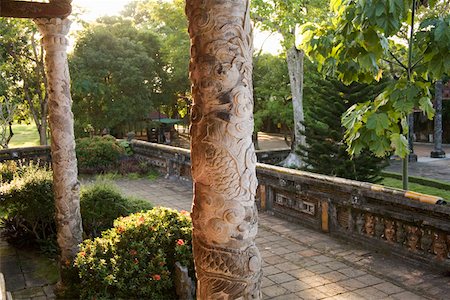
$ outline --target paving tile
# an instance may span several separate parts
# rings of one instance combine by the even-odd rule
[[[274,264],[278,264],[283,263],[288,261],[284,258],[280,256],[276,255],[273,255],[265,258],[264,257],[264,262],[274,265]]]
[[[268,297],[275,297],[286,294],[288,291],[284,288],[278,285],[273,285],[275,286],[271,286],[263,288],[262,289],[262,293],[264,294]]]
[[[394,294],[400,293],[405,291],[404,289],[400,287],[389,282],[385,282],[372,286],[389,295]]]
[[[318,275],[309,277],[301,278],[300,279],[300,280],[308,284],[312,287],[314,288],[316,287],[325,285],[330,283],[331,282],[321,276],[317,276]]]
[[[263,270],[264,275],[267,276],[268,276],[280,273],[283,272],[280,269],[272,265],[265,267]]]
[[[379,278],[369,274],[361,276],[358,276],[356,279],[360,281],[368,286],[370,286],[385,282],[385,281]]]
[[[306,267],[306,269],[314,273],[318,274],[322,274],[331,272],[332,270],[326,266],[321,264],[320,264],[318,265],[317,265]]]
[[[262,279],[261,286],[263,288],[274,285],[276,283],[266,277],[265,275]]]
[[[335,270],[340,271],[341,269],[345,269],[349,267],[345,264],[341,262],[334,260],[326,263],[325,264],[326,266],[333,270]]]
[[[271,300],[298,300],[299,298],[298,296],[292,293],[291,294],[287,294],[281,295],[280,296],[271,298]]]
[[[331,282],[336,282],[347,279],[349,278],[345,275],[341,273],[336,271],[333,271],[328,273],[322,274],[323,277],[327,279]]]
[[[337,271],[347,276],[348,277],[361,277],[365,275],[367,275],[367,273],[358,269],[354,268],[342,268],[344,269],[340,269]]]
[[[354,293],[361,295],[364,299],[372,300],[376,300],[386,298],[388,295],[385,293],[379,290],[372,287],[366,287],[364,288],[355,290]]]
[[[408,291],[403,291],[403,292],[396,294],[391,295],[391,296],[393,299],[402,300],[420,300],[424,299],[423,297]],[[441,296],[443,296],[442,294]]]
[[[298,279],[306,278],[307,277],[313,276],[316,274],[312,272],[303,268],[300,269],[292,270],[285,272],[287,273]]]
[[[23,289],[18,291],[14,291],[13,297],[14,299],[29,298],[45,296],[45,294],[42,288],[40,287],[30,287],[32,288]]]
[[[281,271],[285,272],[293,270],[299,269],[300,267],[296,265],[291,262],[286,262],[284,263],[273,265]]]
[[[312,287],[308,284],[302,281],[298,280],[295,280],[281,284],[282,287],[287,289],[289,291],[295,293],[300,291],[303,290],[311,288]]]
[[[328,300],[360,300],[364,299],[362,296],[352,292],[348,292],[341,294],[333,296],[334,297],[325,298]]]
[[[25,283],[25,279],[23,275],[24,274],[17,274],[9,275],[8,273],[4,273],[8,275],[4,277],[6,278],[5,279],[6,289],[9,291],[15,291],[24,289],[26,287]]]
[[[286,273],[278,273],[280,274],[276,274],[268,276],[267,275],[268,279],[269,279],[273,281],[277,284],[279,284],[287,282],[294,280],[296,280],[296,278]]]
[[[348,291],[345,287],[338,285],[340,284],[335,283],[331,283],[329,284],[317,287],[316,288],[316,289],[325,294],[329,296],[333,296],[344,293]]]
[[[349,290],[361,289],[361,288],[365,287],[365,284],[360,281],[359,281],[355,279],[350,278],[339,282],[339,286],[340,285],[344,287]]]
[[[313,260],[318,262],[321,263],[325,263],[334,261],[335,260],[331,257],[324,255],[320,255],[312,257]]]
[[[321,292],[314,288],[309,289],[305,290],[296,293],[296,295],[301,298],[299,299],[308,300],[316,300],[323,299],[328,297],[327,295]]]

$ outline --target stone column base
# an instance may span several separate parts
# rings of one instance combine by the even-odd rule
[[[431,150],[430,157],[433,158],[445,158],[446,156],[445,152],[442,150],[433,150],[432,152]]]

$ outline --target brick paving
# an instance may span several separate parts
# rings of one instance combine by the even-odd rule
[[[264,299],[278,299],[282,300],[299,299],[390,299],[404,300],[425,299],[449,299],[450,291],[450,274],[440,274],[423,266],[414,265],[384,253],[368,250],[353,244],[349,244],[325,234],[286,221],[266,213],[260,213],[259,230],[256,242],[263,258],[263,272],[262,291]],[[149,200],[154,204],[182,210],[190,210],[192,195],[192,187],[189,183],[162,179],[151,181],[144,179],[133,180],[121,179],[114,181],[124,194]],[[37,280],[26,282],[27,272],[20,265],[19,255],[6,244],[0,243],[1,257],[0,271],[4,273],[7,279],[7,289],[13,292],[14,299],[52,299],[51,285]],[[17,281],[14,276],[23,279]],[[14,263],[18,266],[15,270]]]

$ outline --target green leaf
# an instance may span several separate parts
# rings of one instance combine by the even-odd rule
[[[432,102],[431,102],[430,98],[426,97],[422,97],[419,101],[419,106],[421,110],[422,110],[429,120],[431,120],[432,119],[434,115],[434,111]]]
[[[388,117],[386,113],[374,113],[368,117],[367,124],[366,124],[368,129],[375,130],[375,131],[377,135],[381,135],[383,134],[385,130],[389,128],[390,122]]]
[[[403,158],[405,158],[408,153],[409,153],[408,142],[407,138],[403,135],[398,133],[393,133],[390,138],[391,142],[391,146],[393,147],[395,151],[394,153],[399,156]]]

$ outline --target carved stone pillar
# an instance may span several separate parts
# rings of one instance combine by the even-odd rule
[[[75,142],[73,125],[74,121],[71,109],[72,101],[70,91],[70,80],[66,50],[68,43],[66,36],[71,24],[70,20],[57,18],[47,19],[34,19],[42,36],[42,42],[45,52],[45,66],[48,85],[48,98],[49,124],[51,132],[51,150],[56,214],[55,218],[57,226],[57,240],[60,248],[61,280],[60,285],[64,285],[67,276],[66,267],[70,265],[78,250],[78,246],[82,241],[82,230],[79,197],[79,183],[77,179],[77,161],[75,151]]]
[[[445,158],[446,155],[442,147],[442,107],[443,89],[443,85],[442,80],[438,80],[435,84],[435,105],[434,128],[434,148],[431,152],[431,158]]]
[[[192,214],[193,226],[193,245],[198,284],[197,295],[198,299],[260,299],[261,257],[254,241],[257,231],[257,211],[254,199],[257,185],[255,168],[256,158],[252,141],[253,122],[252,67],[252,40],[249,13],[249,1],[235,0],[187,0],[186,11],[189,21],[189,31],[191,39],[191,52],[190,75],[194,100],[191,115],[191,146],[192,174],[194,182],[194,201]]]

